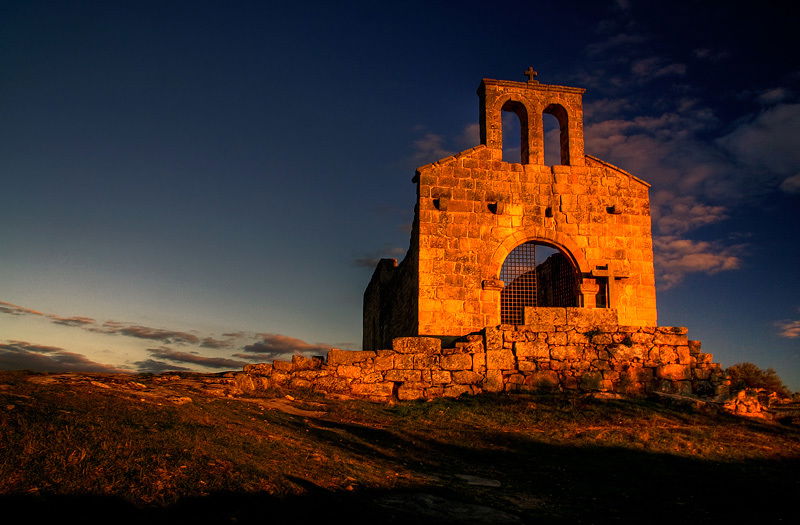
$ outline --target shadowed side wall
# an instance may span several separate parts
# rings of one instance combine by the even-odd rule
[[[378,264],[364,293],[362,345],[362,350],[371,350],[390,347],[393,339],[397,337],[418,335],[418,260],[418,213],[415,213],[411,236],[411,245],[403,261],[398,265],[396,259],[381,259]]]

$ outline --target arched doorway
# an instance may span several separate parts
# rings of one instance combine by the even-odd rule
[[[499,277],[505,284],[501,292],[501,323],[505,324],[520,325],[524,323],[524,307],[573,307],[578,305],[577,272],[569,258],[557,248],[534,241],[529,241],[518,246],[510,252],[503,263]]]

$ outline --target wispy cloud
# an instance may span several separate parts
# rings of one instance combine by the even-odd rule
[[[131,323],[110,320],[102,323],[92,318],[84,316],[65,316],[43,312],[0,300],[0,314],[5,314],[17,316],[32,316],[42,318],[59,325],[79,328],[93,332],[111,335],[120,335],[134,338],[159,341],[166,344],[180,344],[199,345],[212,348],[221,348],[228,343],[209,337],[202,339],[196,335],[185,331],[174,330],[150,327]]]
[[[718,139],[717,143],[732,155],[736,161],[743,164],[760,179],[773,179],[777,184],[774,174],[786,176],[793,175],[800,170],[800,104],[780,104],[769,108],[746,120],[728,134]]]
[[[406,249],[399,247],[389,247],[379,252],[371,254],[366,256],[358,257],[353,260],[353,264],[356,266],[374,269],[380,260],[384,258],[389,258],[402,259],[406,253]]]
[[[269,333],[260,334],[261,340],[244,347],[244,352],[258,354],[265,357],[274,358],[279,356],[295,354],[323,354],[328,351],[331,347],[327,345],[319,344],[311,344],[299,339],[279,334]]]
[[[644,36],[639,34],[623,32],[608,37],[600,41],[589,44],[586,49],[587,55],[594,57],[604,54],[612,50],[622,47],[638,45],[646,40]]]
[[[686,74],[686,65],[681,63],[670,63],[661,57],[654,56],[634,60],[631,65],[631,74],[640,81],[644,81],[666,76],[680,76]]]
[[[42,312],[17,305],[8,302],[0,301],[0,313],[19,316],[24,315],[28,315],[43,316],[47,315]]]
[[[699,60],[714,62],[718,62],[730,57],[730,52],[723,50],[714,50],[707,48],[697,48],[692,51],[692,55]]]
[[[211,337],[204,337],[200,343],[200,346],[204,348],[218,349],[229,348],[233,347],[233,343],[230,339],[228,340],[223,340],[215,339]]]
[[[36,344],[24,341],[8,340],[4,343],[0,343],[0,369],[11,370],[29,370],[41,372],[89,372],[122,373],[127,371],[117,367],[92,361],[82,354],[71,352],[59,347]]]
[[[152,358],[133,362],[133,366],[140,371],[157,373],[170,370],[186,371],[191,369],[173,364],[192,365],[215,369],[234,369],[243,367],[247,362],[295,354],[313,354],[326,353],[330,345],[308,343],[300,339],[274,333],[255,334],[242,331],[226,332],[219,337],[198,335],[192,332],[166,329],[116,321],[101,322],[88,317],[54,315],[0,300],[0,314],[38,317],[60,325],[107,335],[121,336],[161,343],[166,346],[147,349]],[[129,371],[93,362],[81,355],[56,347],[51,347],[16,341],[12,341],[0,347],[4,354],[0,358],[0,368],[18,367],[39,370],[64,371],[99,371],[124,372]],[[243,343],[258,338],[256,342],[244,346],[242,353],[234,354],[229,357],[209,356],[202,353],[204,349],[219,350],[241,348]],[[405,252],[399,249],[387,249],[383,255],[397,255]],[[165,345],[179,345],[184,348],[195,347],[200,351],[174,349]]]
[[[116,335],[123,335],[141,339],[154,340],[169,344],[173,343],[197,345],[200,341],[199,337],[193,334],[187,332],[155,328],[113,321],[106,321],[97,331],[107,334]]]
[[[160,374],[161,373],[171,371],[191,371],[190,368],[180,366],[165,362],[152,359],[141,360],[133,363],[133,364],[139,372],[146,373]]]
[[[585,139],[587,152],[616,164],[652,183],[651,204],[654,232],[654,247],[660,289],[675,286],[691,273],[714,273],[739,269],[748,250],[730,239],[692,240],[698,229],[725,221],[735,207],[759,202],[777,190],[789,193],[800,193],[800,105],[791,103],[796,94],[780,86],[746,95],[761,106],[760,111],[742,118],[731,128],[724,128],[709,104],[703,102],[704,93],[692,91],[692,87],[672,85],[667,97],[641,87],[651,80],[681,78],[689,73],[689,66],[700,61],[722,61],[731,55],[724,49],[697,48],[687,56],[671,56],[659,51],[662,47],[650,37],[639,35],[634,10],[616,5],[611,16],[599,24],[601,39],[585,48],[592,60],[577,80],[601,97],[593,101],[588,97],[585,109]]]
[[[220,357],[209,357],[194,353],[179,351],[165,347],[148,349],[149,353],[156,358],[179,363],[187,363],[217,369],[223,369],[240,368],[247,364],[246,362]]]
[[[670,288],[680,283],[687,274],[696,273],[714,274],[725,271],[738,269],[741,265],[741,256],[745,249],[744,245],[725,246],[718,243],[685,239],[674,236],[656,236],[654,240],[655,262],[659,284],[664,289]]]
[[[418,164],[427,164],[452,155],[454,151],[446,148],[444,144],[445,140],[443,135],[428,132],[421,137],[413,141],[412,146],[412,160]]]
[[[782,337],[789,338],[796,338],[800,337],[800,320],[783,320],[775,323],[775,324],[778,329],[778,335]]]
[[[655,193],[652,198],[653,206],[653,220],[659,232],[667,235],[682,234],[700,227],[722,221],[728,217],[725,206],[707,204],[700,202],[693,195],[684,195],[680,196],[671,191],[662,190]]]
[[[81,327],[96,324],[96,320],[91,318],[78,316],[70,317],[63,317],[52,314],[46,315],[53,323],[67,326],[74,326]]]
[[[788,177],[782,181],[779,187],[783,192],[793,194],[800,194],[800,173],[798,173],[789,177]]]
[[[775,88],[769,89],[763,91],[757,95],[756,100],[760,103],[766,105],[773,105],[790,99],[795,94],[791,91],[782,87]]]
[[[417,165],[422,165],[437,161],[469,148],[473,147],[479,144],[479,128],[478,124],[472,123],[465,126],[459,133],[454,136],[448,136],[441,134],[433,133],[420,128],[424,133],[421,137],[413,141],[412,148],[411,161]]]

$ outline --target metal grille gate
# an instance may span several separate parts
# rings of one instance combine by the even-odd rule
[[[532,242],[527,242],[514,249],[505,260],[501,270],[500,277],[506,284],[501,293],[501,323],[519,325],[524,323],[524,306],[537,306],[536,244]]]
[[[564,254],[531,241],[518,246],[508,256],[501,267],[500,277],[506,284],[501,293],[501,323],[505,324],[520,325],[524,324],[524,307],[577,307],[577,283],[575,269]],[[545,261],[537,265],[537,246],[545,248],[544,252]]]

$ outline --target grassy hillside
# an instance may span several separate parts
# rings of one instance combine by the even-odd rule
[[[27,518],[60,519],[73,513],[85,523],[363,523],[602,523],[606,522],[677,523],[797,523],[796,499],[800,491],[800,431],[794,428],[672,408],[645,400],[616,400],[523,394],[473,397],[387,406],[354,401],[326,400],[315,396],[231,398],[214,394],[201,374],[178,377],[103,375],[46,375],[0,372],[0,503],[5,512],[19,508]]]

